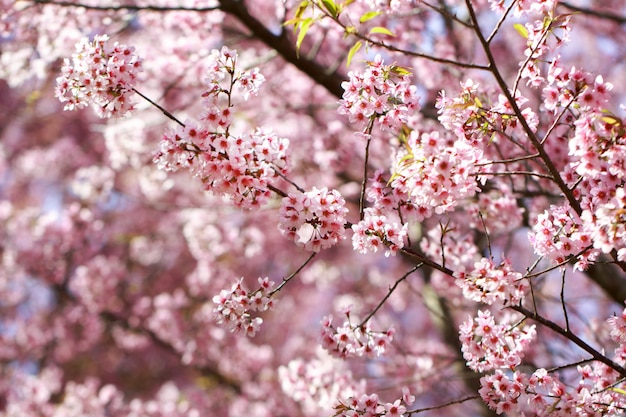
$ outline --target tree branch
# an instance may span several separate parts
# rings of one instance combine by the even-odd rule
[[[341,84],[347,77],[343,74],[336,71],[331,71],[314,60],[306,58],[297,54],[294,44],[294,40],[287,36],[287,32],[283,31],[279,34],[273,33],[260,21],[249,13],[247,8],[242,1],[234,0],[221,0],[219,8],[224,12],[235,17],[251,31],[253,35],[267,46],[277,51],[285,60],[293,65],[323,87],[334,96],[341,98],[344,91]]]
[[[605,11],[601,11],[589,8],[580,7],[573,5],[568,2],[561,1],[557,4],[572,11],[604,19],[613,21],[617,23],[622,25],[626,24],[626,16],[624,16]]]
[[[535,312],[530,311],[522,306],[512,306],[510,308],[522,314],[526,317],[535,321],[559,334],[569,340],[588,353],[591,354],[594,360],[601,362],[617,372],[622,377],[626,378],[626,368],[623,367],[609,359],[609,358],[592,347],[577,336],[568,329],[564,329],[557,324],[547,319]]]

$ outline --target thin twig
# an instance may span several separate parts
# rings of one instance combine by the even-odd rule
[[[295,271],[287,277],[283,278],[282,282],[273,290],[267,295],[270,297],[274,295],[274,294],[278,292],[292,279],[303,270],[308,263],[317,255],[317,252],[313,252],[305,262]]]
[[[144,6],[135,5],[100,6],[99,6],[67,1],[47,0],[17,0],[20,1],[29,1],[36,4],[47,5],[53,5],[63,7],[69,7],[82,8],[90,10],[107,11],[119,11],[123,10],[136,11],[153,11],[160,12],[181,11],[204,12],[219,10],[220,6],[202,7],[165,6],[143,5]]]
[[[617,372],[622,377],[626,377],[626,368],[625,368],[609,359],[609,358],[592,347],[577,336],[568,329],[563,329],[562,327],[546,318],[519,305],[520,306],[511,306],[510,308],[522,314],[528,318],[533,320],[545,327],[550,329],[569,340],[588,353],[591,354],[594,360],[601,362]]]
[[[185,124],[183,123],[174,116],[168,111],[158,104],[143,94],[138,91],[137,89],[133,88],[132,90],[137,94],[147,101],[152,105],[158,109],[166,116],[178,124],[183,127],[185,127]]]
[[[626,17],[624,16],[605,11],[601,11],[588,8],[580,7],[570,4],[571,3],[560,1],[559,5],[576,12],[596,17],[613,21],[620,24],[626,24]]]
[[[489,36],[486,41],[489,45],[490,44],[504,22],[507,18],[509,14],[512,10],[516,3],[516,1],[512,1],[494,28]]]
[[[388,292],[385,297],[381,300],[374,310],[369,313],[362,321],[357,327],[362,328],[378,311],[384,304],[395,290],[400,283],[408,278],[409,275],[416,271],[423,266],[423,263],[420,263],[406,273],[400,278],[389,288]]]
[[[360,220],[364,220],[365,198],[366,190],[368,179],[369,150],[372,137],[371,136],[374,124],[375,118],[371,117],[365,130],[364,133],[367,137],[364,160],[364,170],[359,200],[359,216]]]
[[[569,319],[566,306],[564,299],[565,283],[565,278],[566,270],[564,269],[563,268],[561,278],[561,283],[560,298],[563,312],[565,321],[565,328],[568,332],[570,330],[569,321]]]
[[[423,408],[408,411],[406,412],[410,415],[421,413],[427,411],[438,410],[450,406],[454,405],[461,404],[468,401],[480,399],[481,398],[479,395],[477,395],[466,397],[456,400],[443,404],[435,406]]]

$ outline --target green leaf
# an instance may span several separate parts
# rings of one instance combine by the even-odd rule
[[[295,18],[299,19],[300,18],[301,18],[304,12],[309,7],[310,3],[310,1],[308,0],[303,0],[299,5],[295,13]]]
[[[610,125],[619,124],[620,122],[616,117],[612,116],[604,116],[600,118],[602,121]]]
[[[305,19],[300,23],[298,37],[297,35],[296,48],[297,54],[299,57],[299,51],[302,43],[309,29],[313,23],[314,22],[312,18],[309,18]]]
[[[513,25],[515,30],[520,34],[523,38],[528,39],[529,34],[527,28],[523,25],[519,23],[517,23]]]
[[[620,389],[621,388],[611,387],[610,389],[615,392],[619,393],[623,395],[626,395],[626,390]]]
[[[362,46],[362,41],[357,41],[350,49],[347,58],[347,62],[346,67],[349,67],[352,59],[354,55]]]
[[[329,13],[330,13],[332,17],[337,18],[338,16],[338,8],[334,1],[332,0],[321,0],[324,6]]]
[[[390,71],[401,76],[408,75],[412,74],[410,70],[407,68],[400,66],[396,65],[392,65],[390,68]]]
[[[359,19],[360,23],[364,23],[372,19],[381,14],[383,13],[379,11],[371,11],[363,14]]]
[[[388,29],[384,27],[380,27],[378,26],[372,28],[369,33],[370,35],[373,34],[383,34],[394,37],[396,36]]]

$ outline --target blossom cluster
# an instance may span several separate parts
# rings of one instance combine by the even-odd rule
[[[363,73],[349,72],[349,80],[342,83],[344,93],[338,110],[340,114],[348,114],[350,122],[366,125],[370,120],[377,120],[382,130],[395,130],[401,127],[403,123],[407,123],[410,114],[418,110],[419,105],[416,86],[412,85],[408,72],[395,65],[385,65],[381,55],[376,55],[374,61],[368,62],[368,66]]]
[[[516,17],[531,13],[547,13],[552,11],[555,4],[555,0],[550,0],[534,1],[524,0],[515,2],[514,13]],[[504,12],[508,6],[504,0],[488,0],[489,6],[493,11]]]
[[[57,79],[56,95],[61,102],[65,102],[65,110],[70,110],[83,108],[91,104],[97,115],[103,118],[116,117],[122,117],[135,108],[130,96],[133,92],[137,79],[138,74],[142,69],[142,61],[134,52],[134,47],[117,43],[110,44],[108,35],[96,35],[92,41],[84,38],[76,44],[76,51],[72,56],[71,61],[65,58],[61,71],[61,75]]]
[[[270,181],[278,175],[287,174],[289,165],[289,140],[277,136],[269,130],[258,128],[252,133],[236,135],[230,133],[233,111],[232,95],[234,87],[240,91],[246,101],[250,95],[255,95],[264,78],[256,68],[249,71],[241,71],[236,68],[237,52],[223,47],[220,51],[213,51],[207,72],[206,82],[208,89],[203,95],[204,110],[199,116],[197,121],[189,120],[171,132],[163,136],[158,153],[154,159],[159,168],[171,171],[186,169],[200,179],[205,189],[219,195],[228,196],[237,207],[251,208],[260,206],[267,202],[271,196]]]
[[[277,370],[283,392],[301,405],[305,413],[312,416],[323,414],[330,415],[338,398],[348,398],[360,395],[365,392],[365,380],[355,380],[346,362],[333,358],[321,351],[319,357],[306,361],[300,358],[292,360],[286,366],[282,366]]]
[[[491,259],[483,258],[475,263],[473,269],[461,270],[455,273],[456,281],[457,285],[462,288],[464,296],[468,299],[490,305],[496,302],[502,303],[506,305],[513,304],[517,304],[522,300],[529,288],[527,281],[523,279],[521,274],[512,270],[508,261],[496,266]]]
[[[288,139],[277,137],[274,133],[259,128],[251,134],[236,136],[213,132],[204,125],[187,122],[184,127],[178,127],[173,133],[164,135],[159,152],[155,159],[160,168],[172,171],[184,168],[200,179],[205,189],[219,195],[228,196],[236,206],[244,208],[257,207],[267,202],[271,195],[269,187],[271,179],[277,176],[277,172],[284,175],[288,168]]]
[[[407,224],[401,224],[389,221],[387,216],[378,213],[373,209],[369,208],[364,210],[364,219],[351,226],[354,233],[352,238],[353,248],[361,253],[367,253],[368,251],[377,252],[380,247],[387,246],[385,256],[394,255],[404,246],[404,241],[407,235]]]
[[[610,96],[610,92],[613,88],[612,84],[604,81],[602,76],[593,77],[593,75],[578,68],[574,67],[568,70],[560,66],[559,58],[557,57],[550,63],[545,81],[546,83],[542,90],[543,102],[545,109],[555,113],[561,109],[571,107],[584,111],[599,109],[609,101]],[[584,116],[581,120],[585,120]]]
[[[292,193],[282,199],[279,215],[279,228],[284,235],[309,251],[318,252],[334,245],[340,240],[345,238],[346,215],[348,210],[345,206],[345,200],[338,191],[325,188],[318,189],[314,187],[310,191],[302,193]]]
[[[453,210],[456,206],[459,200],[471,197],[479,190],[479,183],[485,183],[489,169],[487,161],[483,156],[483,152],[478,146],[474,146],[464,139],[453,139],[436,131],[420,133],[412,131],[407,139],[406,147],[396,155],[395,171],[390,182],[391,187],[396,188],[410,196],[411,201],[426,218],[435,213],[440,214]]]
[[[368,416],[371,417],[402,417],[407,415],[407,406],[412,405],[415,400],[414,396],[410,394],[409,389],[404,386],[402,398],[396,399],[393,403],[381,401],[377,394],[363,394],[358,397],[351,397],[347,402],[342,402],[335,407],[336,412],[335,416],[346,417]]]
[[[246,101],[252,95],[257,95],[260,87],[264,83],[265,78],[260,72],[258,66],[248,71],[243,71],[237,67],[238,53],[225,46],[219,50],[215,49],[211,51],[209,58],[210,63],[207,70],[205,83],[209,88],[203,96],[209,98],[209,102],[213,102],[220,93],[224,93],[230,96],[232,89],[223,85],[225,80],[230,86],[234,86]]]
[[[460,325],[459,332],[462,345],[462,351],[468,367],[477,372],[483,372],[501,368],[513,369],[519,365],[524,355],[524,350],[534,338],[536,334],[535,325],[525,326],[512,326],[510,318],[505,318],[498,324],[490,311],[478,311],[476,318],[471,317]]]
[[[430,216],[432,211],[431,207],[423,206],[418,206],[414,204],[407,190],[396,187],[391,187],[388,180],[384,178],[384,174],[382,170],[377,170],[372,178],[368,181],[369,185],[366,191],[366,197],[368,201],[372,203],[372,208],[384,213],[397,211],[405,222],[416,221],[420,221]]]
[[[341,326],[335,327],[333,324],[333,319],[332,315],[326,316],[322,319],[321,340],[321,346],[334,356],[341,358],[360,357],[371,357],[383,355],[392,341],[395,333],[395,329],[391,328],[385,331],[373,331],[370,327],[369,321],[361,325],[353,324],[350,319],[350,312],[346,311],[346,319]]]
[[[570,154],[574,160],[570,165],[582,179],[579,186],[575,191],[581,196],[581,205],[583,209],[581,217],[586,229],[590,234],[594,247],[606,253],[616,250],[620,261],[626,260],[626,218],[623,213],[626,208],[626,194],[624,187],[626,176],[626,160],[624,156],[626,149],[626,130],[621,119],[611,115],[589,114],[576,121],[574,135],[570,141]]]
[[[240,331],[251,337],[255,335],[263,321],[260,317],[251,317],[250,311],[265,311],[273,308],[276,301],[272,296],[271,291],[274,286],[274,282],[270,281],[267,277],[258,279],[260,287],[256,290],[252,292],[248,292],[243,286],[243,277],[234,283],[230,289],[224,289],[217,295],[213,297],[213,302],[215,306],[214,312],[218,323],[223,324],[232,331]]]
[[[592,242],[592,237],[590,233],[585,231],[578,216],[567,206],[553,206],[538,216],[532,230],[529,234],[529,239],[536,253],[541,256],[544,256],[556,263],[561,263],[573,255],[581,254],[577,267],[583,269],[588,262],[594,259],[597,254],[591,251],[583,252],[591,246]]]
[[[499,94],[497,101],[493,102],[487,95],[483,94],[479,88],[479,84],[470,78],[461,84],[461,90],[453,97],[448,97],[443,90],[435,103],[439,113],[439,120],[446,129],[453,132],[459,138],[463,138],[475,146],[488,140],[492,141],[497,139],[500,135],[510,136],[516,133],[524,134],[521,130],[521,124],[513,109],[511,104],[506,96]],[[538,124],[538,118],[535,112],[527,105],[529,100],[516,91],[515,98],[516,105],[521,109],[521,113],[531,130],[535,131]]]
[[[616,388],[618,379],[617,373],[610,371],[606,365],[599,362],[594,362],[590,365],[578,366],[577,371],[581,379],[576,387],[571,388],[559,379],[558,375],[552,374],[544,368],[540,368],[529,374],[518,371],[511,373],[498,369],[494,373],[481,378],[481,387],[479,393],[486,404],[498,414],[519,415],[530,413],[539,417],[555,416],[560,417],[567,417],[575,415],[593,416],[597,415],[608,416],[621,416],[626,402],[620,388]]]

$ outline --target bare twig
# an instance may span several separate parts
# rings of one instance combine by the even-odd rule
[[[388,299],[395,290],[400,283],[405,280],[413,273],[423,266],[423,263],[420,263],[406,273],[393,284],[389,289],[386,295],[379,303],[361,322],[357,327],[362,327],[375,315]]]

